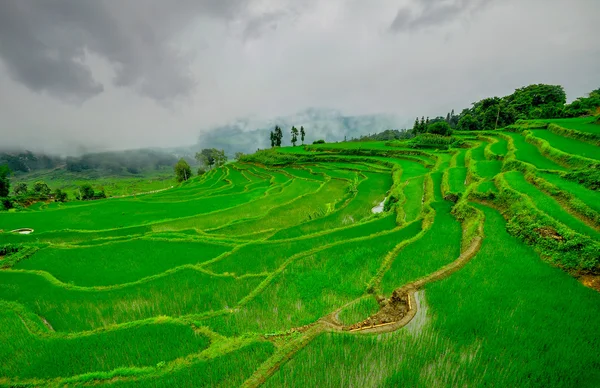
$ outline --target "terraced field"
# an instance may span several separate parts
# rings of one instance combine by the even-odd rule
[[[423,386],[600,386],[600,195],[588,178],[599,168],[600,148],[589,135],[577,135],[580,128],[595,132],[578,118],[554,123],[569,130],[528,129],[526,124],[492,132],[454,134],[464,139],[464,147],[442,151],[414,149],[398,142],[338,143],[263,151],[190,180],[179,187],[148,195],[33,207],[27,211],[0,214],[0,332],[0,386],[73,386],[91,384],[122,386]],[[28,235],[8,232],[20,228],[35,229]]]

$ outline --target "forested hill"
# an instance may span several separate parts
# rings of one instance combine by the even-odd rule
[[[472,107],[463,109],[460,114],[455,115],[454,111],[431,119],[423,117],[416,119],[413,128],[418,132],[424,132],[424,128],[429,124],[440,121],[446,121],[452,129],[463,130],[488,130],[505,127],[513,124],[520,120],[559,118],[570,118],[591,115],[600,113],[600,88],[591,91],[587,96],[578,98],[568,105],[566,101],[566,94],[563,87],[559,85],[534,84],[517,89],[512,94],[502,97],[489,97],[473,103]]]

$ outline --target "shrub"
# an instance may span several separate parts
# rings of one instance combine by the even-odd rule
[[[325,144],[325,140],[321,139],[313,141],[313,144]]]

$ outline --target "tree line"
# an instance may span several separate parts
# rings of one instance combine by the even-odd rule
[[[274,131],[270,131],[270,139],[271,147],[280,147],[282,143],[283,133],[281,128],[276,124]],[[306,133],[304,128],[302,125],[299,130],[293,125],[290,131],[291,135],[291,144],[295,147],[298,140],[299,135],[303,146]]]
[[[223,149],[207,148],[195,153],[195,158],[200,166],[197,171],[198,176],[203,175],[207,170],[224,165],[229,160]],[[183,182],[189,180],[193,175],[190,165],[183,157],[175,164],[174,169],[177,182]],[[235,156],[235,160],[239,160],[244,154],[241,152],[236,152]]]
[[[489,97],[473,103],[472,107],[463,109],[459,115],[455,115],[454,109],[445,116],[439,116],[432,119],[421,117],[416,119],[413,128],[413,134],[430,133],[444,135],[449,135],[453,129],[470,131],[479,130],[493,130],[513,124],[518,120],[580,117],[600,113],[600,88],[592,91],[585,97],[581,97],[566,105],[566,94],[563,87],[559,85],[534,84],[517,89],[512,94],[502,97]]]

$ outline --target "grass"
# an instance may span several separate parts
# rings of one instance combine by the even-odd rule
[[[426,288],[423,316],[420,323],[389,334],[360,336],[334,333],[323,334],[299,352],[266,382],[268,387],[292,385],[337,386],[484,386],[553,387],[594,386],[600,379],[599,361],[595,350],[598,345],[597,327],[600,323],[600,294],[584,287],[565,273],[542,262],[532,249],[506,233],[501,214],[484,207],[486,238],[479,254],[465,267],[448,278],[432,284]]]
[[[71,332],[96,329],[122,323],[164,315],[176,317],[189,314],[200,314],[225,309],[233,306],[259,284],[262,278],[258,277],[239,279],[213,276],[191,269],[185,269],[163,276],[153,278],[148,281],[104,290],[67,288],[35,273],[0,271],[0,299],[17,302],[48,320],[56,331]]]
[[[596,182],[594,171],[576,170],[594,150],[593,136],[553,128],[553,132],[533,131],[562,153],[544,151],[564,167],[545,157],[520,134],[502,131],[462,134],[463,146],[443,151],[410,149],[405,142],[351,142],[277,148],[248,158],[260,164],[237,162],[213,169],[174,188],[150,194],[95,201],[35,204],[29,208],[0,214],[0,386],[56,386],[89,385],[142,386],[299,386],[596,386],[600,380],[598,351],[599,293],[580,284],[571,274],[590,284],[600,272],[600,259],[595,250],[600,234],[593,226],[600,210],[599,194],[559,174],[572,171],[591,188]],[[417,315],[404,327],[392,333],[374,335],[333,331],[321,319],[338,310],[338,319],[345,324],[361,322],[379,310],[378,298],[388,299],[395,289],[429,275],[458,259],[482,225],[486,234],[475,257],[459,270],[417,290]],[[114,182],[114,192],[146,188],[140,177],[98,177],[93,186]],[[374,214],[372,208],[387,198],[392,205],[388,212]],[[574,118],[559,125],[586,128],[593,125]],[[20,226],[36,229],[29,236],[7,232]],[[163,184],[158,173],[145,175],[149,186]],[[69,184],[67,176],[55,175],[52,185]],[[503,215],[481,203],[497,205]],[[590,141],[584,148],[574,137]],[[555,230],[563,240],[552,239]]]
[[[518,172],[510,172],[505,174],[505,178],[514,189],[530,197],[537,208],[573,230],[577,232],[588,236],[600,241],[600,232],[592,228],[579,219],[568,212],[553,198],[547,195],[525,180],[524,176]]]
[[[596,134],[600,134],[600,125],[594,123],[594,118],[586,117],[580,118],[554,119],[538,120],[543,122],[553,123],[565,128],[577,130],[578,131]]]
[[[384,292],[387,296],[395,289],[410,281],[415,280],[432,272],[457,259],[460,254],[461,228],[459,222],[454,219],[450,213],[451,205],[447,202],[437,202],[432,205],[436,212],[434,222],[430,230],[426,231],[422,237],[402,249],[393,261],[391,267],[382,278],[382,287]]]
[[[511,137],[516,148],[516,158],[524,162],[529,163],[539,169],[557,170],[564,171],[565,168],[544,157],[534,145],[526,142],[524,137],[517,133],[506,132],[506,135]]]
[[[588,143],[562,136],[556,134],[546,130],[532,130],[532,133],[537,137],[548,141],[551,146],[567,153],[581,156],[597,160],[600,160],[600,147]]]
[[[208,347],[209,341],[206,336],[194,333],[191,327],[172,322],[156,324],[146,324],[69,338],[62,338],[57,336],[39,337],[28,331],[19,315],[10,310],[0,311],[0,339],[3,345],[0,349],[0,358],[4,360],[0,366],[0,375],[6,377],[37,378],[46,378],[63,377],[82,374],[92,371],[109,371],[117,368],[153,366],[162,361],[166,362],[191,353],[196,353]],[[134,337],[137,341],[131,341]]]
[[[21,262],[13,268],[18,269],[39,270],[48,272],[62,282],[82,286],[107,286],[133,282],[142,278],[159,274],[172,268],[188,264],[197,264],[211,259],[230,250],[230,246],[201,241],[194,242],[142,239],[92,246],[69,248],[58,248],[50,247],[40,250],[33,256]]]

